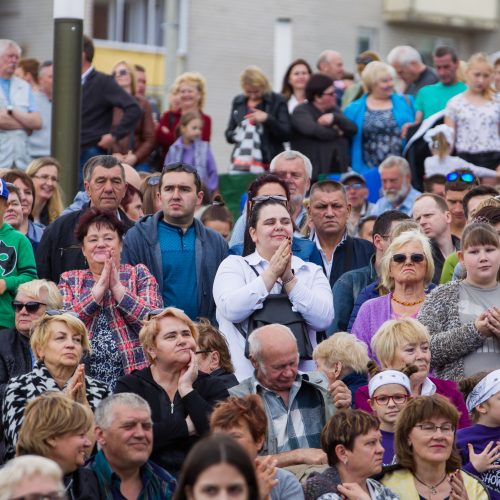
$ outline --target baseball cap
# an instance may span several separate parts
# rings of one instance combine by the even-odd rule
[[[351,180],[358,180],[364,184],[366,185],[366,180],[363,175],[360,174],[354,171],[348,171],[341,176],[340,181],[343,184],[348,181]]]
[[[8,199],[9,193],[7,186],[7,184],[4,180],[0,179],[0,197],[3,197],[4,199]]]

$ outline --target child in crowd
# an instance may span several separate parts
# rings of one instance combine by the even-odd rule
[[[212,204],[205,209],[201,217],[201,221],[203,225],[216,231],[222,235],[228,242],[234,225],[234,219],[232,214],[225,204],[223,198],[219,195],[215,195],[213,199]]]
[[[14,311],[12,307],[12,302],[16,294],[19,285],[37,278],[36,266],[32,247],[27,237],[4,222],[4,214],[7,208],[9,193],[6,181],[0,180],[0,329],[10,328],[14,326]]]
[[[380,430],[382,437],[382,445],[384,449],[383,466],[394,464],[394,435],[397,417],[411,396],[411,384],[409,376],[413,373],[417,373],[418,369],[415,365],[409,365],[401,371],[391,369],[382,371],[378,365],[371,360],[368,364],[368,368],[370,379],[368,386],[369,394],[369,403],[375,416],[377,417],[380,423]]]
[[[467,407],[471,415],[474,425],[457,431],[457,442],[464,464],[464,470],[478,477],[488,489],[492,500],[500,500],[500,386],[500,369],[488,373],[482,372],[467,378],[459,382],[460,389],[466,398]]]
[[[446,175],[458,169],[469,169],[479,178],[485,177],[496,178],[496,172],[487,168],[474,165],[468,162],[460,157],[451,155],[454,142],[454,130],[447,125],[441,124],[427,131],[424,136],[424,140],[427,142],[432,153],[432,157],[428,157],[424,160],[425,176],[427,178],[437,174]]]
[[[169,149],[165,161],[165,165],[176,162],[183,162],[195,166],[202,181],[212,193],[218,188],[218,177],[216,164],[208,142],[201,139],[203,125],[203,121],[199,114],[192,112],[183,114],[180,120],[178,130],[179,136]]]

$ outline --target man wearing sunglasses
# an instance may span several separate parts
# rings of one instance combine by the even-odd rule
[[[353,171],[349,171],[341,176],[340,182],[343,184],[347,194],[347,198],[348,202],[351,206],[351,212],[348,221],[348,231],[350,236],[355,237],[359,237],[359,229],[358,224],[361,219],[370,215],[374,207],[374,204],[369,202],[368,199],[369,192],[367,187],[365,178],[360,174]]]
[[[138,221],[133,229],[125,236],[121,261],[132,265],[145,264],[156,278],[166,307],[172,306],[182,309],[193,321],[200,317],[205,317],[215,323],[215,305],[212,292],[213,283],[218,266],[227,255],[228,251],[227,243],[218,233],[206,227],[193,215],[201,204],[203,196],[200,177],[194,167],[180,162],[165,165],[160,178],[159,198],[162,205],[162,210]]]

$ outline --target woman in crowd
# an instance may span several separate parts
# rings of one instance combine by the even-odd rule
[[[143,209],[144,215],[150,215],[155,213],[161,210],[161,201],[159,197],[159,187],[161,175],[160,173],[155,173],[146,177],[143,181],[140,188],[143,198]]]
[[[424,302],[418,318],[428,329],[431,335],[430,345],[433,359],[432,366],[439,377],[449,380],[457,380],[483,370],[498,369],[498,358],[500,351],[500,287],[499,282],[500,272],[500,237],[491,225],[483,223],[474,223],[466,226],[461,239],[461,249],[458,254],[461,263],[467,274],[464,280],[450,282],[435,289]]]
[[[281,201],[264,196],[262,201],[256,200],[250,215],[249,226],[250,243],[243,256],[231,255],[221,263],[214,281],[213,294],[217,309],[217,318],[220,329],[227,341],[238,381],[253,375],[253,366],[245,356],[246,340],[255,321],[280,322],[297,326],[294,332],[297,338],[301,360],[299,367],[302,371],[312,370],[316,367],[311,359],[313,349],[316,344],[316,332],[326,329],[333,319],[333,302],[330,285],[322,270],[318,265],[303,261],[292,253],[291,239],[293,234],[293,224],[286,206],[286,198]]]
[[[4,392],[9,379],[30,372],[34,363],[34,357],[30,347],[30,334],[37,321],[42,317],[47,310],[61,309],[62,305],[62,297],[56,285],[52,282],[45,280],[33,280],[19,286],[12,305],[15,311],[15,328],[0,331],[1,341],[0,346],[0,402],[3,401]]]
[[[213,497],[230,498],[234,500],[263,500],[259,494],[259,489],[255,469],[251,459],[246,451],[229,436],[217,435],[205,438],[192,448],[183,466],[174,497],[174,500],[204,500],[209,496]]]
[[[24,171],[16,169],[12,169],[0,175],[4,181],[12,184],[19,189],[21,196],[21,202],[23,217],[20,227],[16,229],[26,236],[27,236],[35,250],[43,235],[43,228],[39,225],[34,223],[32,219],[31,213],[33,209],[35,198],[35,188],[32,179]]]
[[[90,333],[92,352],[86,363],[89,375],[109,385],[114,388],[117,378],[134,370],[145,368],[147,364],[139,338],[139,333],[143,321],[152,310],[162,307],[162,299],[155,279],[144,265],[140,264],[133,266],[120,263],[124,227],[122,223],[111,213],[92,208],[80,217],[75,233],[88,264],[88,269],[68,271],[62,274],[59,285],[63,298],[65,308],[74,311],[85,324]]]
[[[239,172],[262,173],[267,169],[273,157],[284,150],[283,143],[290,139],[291,127],[290,119],[285,98],[271,90],[270,82],[264,73],[257,66],[249,66],[243,72],[240,78],[240,84],[243,90],[243,94],[238,95],[233,99],[229,121],[225,133],[227,142],[235,145],[231,158],[231,168],[233,172]],[[252,150],[250,155],[248,149]]]
[[[125,195],[121,203],[121,207],[124,211],[129,219],[133,221],[137,221],[144,216],[143,205],[143,196],[140,190],[135,187],[131,184],[127,184]]]
[[[217,405],[210,418],[210,426],[212,433],[222,433],[227,434],[233,438],[243,447],[255,464],[260,493],[260,498],[274,500],[288,499],[292,500],[304,500],[304,495],[301,485],[291,472],[275,467],[274,457],[270,456],[259,457],[258,454],[265,443],[268,423],[266,412],[260,396],[255,394],[251,394],[244,397],[230,397]]]
[[[380,279],[381,285],[389,290],[388,294],[367,301],[362,304],[352,327],[352,333],[367,344],[369,349],[369,356],[373,358],[370,343],[372,338],[381,325],[387,320],[405,317],[416,317],[426,296],[426,290],[432,280],[434,273],[434,265],[431,247],[428,239],[419,231],[407,231],[394,238],[384,255],[381,262]]]
[[[461,460],[455,445],[455,433],[459,416],[457,410],[445,397],[436,394],[431,396],[421,396],[410,400],[401,412],[396,423],[395,440],[396,460],[399,468],[385,474],[381,482],[405,500],[470,500],[488,500],[488,495],[481,483],[465,472],[460,470]]]
[[[357,100],[348,105],[344,114],[357,125],[357,132],[351,143],[351,156],[353,168],[360,173],[364,173],[379,166],[384,159],[391,155],[401,156],[404,144],[406,129],[405,125],[413,123],[415,115],[412,97],[397,94],[394,90],[395,71],[391,66],[380,61],[374,61],[367,64],[361,75],[363,83],[367,93]]]
[[[223,335],[206,319],[202,317],[196,325],[199,333],[197,345],[198,366],[199,370],[212,376],[217,377],[223,382],[227,389],[239,384],[234,374],[234,368],[231,359],[227,343]]]
[[[312,73],[311,67],[306,60],[299,58],[291,62],[285,73],[282,84],[281,95],[283,95],[287,101],[288,110],[291,115],[296,106],[306,101],[305,92],[305,88],[308,80]]]
[[[177,128],[182,115],[189,112],[194,112],[201,116],[203,124],[202,129],[201,140],[209,142],[211,137],[211,119],[209,115],[202,112],[206,101],[206,81],[200,73],[188,72],[178,76],[173,85],[172,94],[179,96],[179,110],[173,109],[165,112],[161,118],[156,133],[156,142],[163,147],[164,151],[163,158],[164,158],[168,150],[177,138]]]
[[[17,456],[38,455],[52,460],[57,463],[64,473],[64,483],[68,497],[75,500],[87,500],[104,498],[99,488],[99,484],[95,473],[91,470],[83,467],[91,451],[93,443],[88,436],[93,429],[93,416],[89,408],[72,400],[59,392],[46,392],[28,403],[25,411],[24,420],[19,432],[17,447]]]
[[[478,53],[471,56],[468,62],[465,74],[468,87],[466,91],[457,95],[448,101],[445,111],[445,124],[455,129],[455,149],[457,155],[472,164],[499,171],[500,163],[500,139],[499,135],[500,113],[500,101],[491,87],[493,81],[494,69],[486,54]]]
[[[344,109],[352,102],[362,97],[365,91],[362,81],[356,81],[349,87],[344,91],[342,98],[342,108]],[[380,56],[376,53],[372,51],[363,51],[355,58],[357,74],[361,75],[366,66],[371,62],[376,61],[381,61]]]
[[[6,388],[2,411],[6,447],[5,458],[12,458],[14,454],[18,433],[23,421],[25,404],[46,391],[55,391],[64,392],[66,396],[89,407],[93,411],[102,400],[110,394],[107,385],[85,375],[84,365],[80,364],[82,357],[90,348],[87,331],[84,324],[72,314],[58,311],[51,311],[45,314],[37,324],[32,333],[30,342],[32,351],[37,361],[32,371],[11,379]]]
[[[135,128],[134,132],[115,142],[113,146],[113,154],[123,162],[136,168],[136,170],[149,172],[151,168],[147,164],[148,158],[154,147],[155,141],[155,130],[151,106],[145,97],[136,95],[136,88],[135,71],[133,65],[126,61],[119,61],[114,65],[112,74],[115,80],[121,88],[134,97],[142,111],[141,117]],[[113,126],[118,125],[124,113],[118,108],[114,108],[113,119]]]
[[[43,157],[34,160],[29,164],[26,170],[26,174],[32,179],[34,186],[35,198],[31,214],[35,223],[38,223],[46,226],[60,216],[64,208],[59,185],[59,179],[61,168],[60,164],[55,158],[49,157]]]
[[[345,332],[337,332],[327,339],[322,341],[313,351],[313,358],[315,362],[321,378],[317,383],[326,387],[332,384],[337,380],[344,382],[351,392],[354,400],[354,396],[358,388],[367,384],[367,365],[369,361],[366,344],[352,335]],[[312,381],[315,381],[312,377],[314,373],[309,375]]]
[[[228,393],[222,381],[199,371],[196,356],[198,333],[196,326],[182,310],[171,307],[160,311],[145,322],[140,334],[140,339],[147,356],[150,366],[119,379],[115,392],[132,392],[143,397],[151,406],[154,434],[152,460],[174,475],[178,473],[191,447],[209,428],[208,417],[216,402],[227,397]]]
[[[402,319],[388,321],[383,324],[372,339],[372,351],[384,369],[401,370],[410,365],[416,366],[419,370],[410,375],[412,396],[439,394],[447,397],[454,405],[460,413],[459,428],[468,427],[470,422],[464,400],[455,382],[429,376],[431,361],[430,336],[428,330],[417,320],[410,318],[400,318]],[[368,385],[360,388],[355,395],[355,403],[357,408],[370,412]]]
[[[369,477],[382,471],[383,456],[384,450],[381,445],[381,438],[378,419],[360,410],[348,410],[339,412],[329,419],[323,430],[321,436],[321,446],[327,457],[329,467],[322,473],[309,476],[304,486],[306,500],[339,500],[345,498],[351,500],[395,500],[399,497],[390,490]]]
[[[10,183],[6,183],[9,193],[7,207],[3,215],[3,220],[10,225],[15,229],[19,231],[24,219],[22,206],[21,201],[21,193],[19,189],[14,185]],[[36,248],[33,244],[32,247]]]

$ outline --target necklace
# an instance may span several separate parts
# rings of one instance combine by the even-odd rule
[[[443,478],[443,479],[436,484],[434,485],[425,483],[425,482],[420,479],[414,474],[415,479],[422,484],[428,488],[429,488],[431,495],[435,495],[437,494],[437,490],[436,488],[442,484],[445,480],[447,478],[447,474],[446,472]]]
[[[392,295],[392,300],[396,301],[395,302],[404,306],[412,306],[420,304],[426,299],[425,294],[422,298],[412,302],[408,302],[398,299],[393,293]]]

